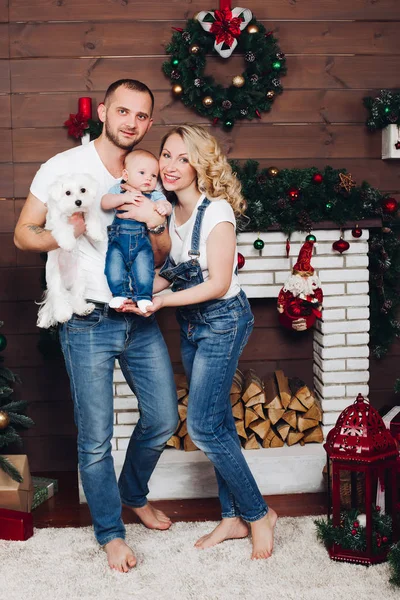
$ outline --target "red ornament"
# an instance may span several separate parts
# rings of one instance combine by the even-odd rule
[[[323,181],[323,177],[321,173],[315,173],[312,178],[313,183],[316,184],[321,184]]]
[[[172,29],[178,32],[183,32],[184,30],[182,28],[176,27],[172,27]]]
[[[384,535],[382,539],[383,543],[387,543],[388,542],[388,538],[385,536]]]
[[[359,522],[357,521],[356,520],[353,524],[354,529],[355,528],[358,528],[359,526]]]
[[[352,229],[351,233],[354,238],[360,238],[362,235],[362,229],[360,227],[356,226],[356,227]]]
[[[354,537],[357,533],[357,530],[356,529],[352,529],[351,533]]]
[[[92,117],[92,99],[89,97],[81,97],[78,101],[78,113],[82,115],[85,119],[91,119]]]
[[[88,128],[88,121],[86,117],[80,113],[75,114],[71,114],[68,120],[64,122],[64,126],[68,127],[68,133],[69,135],[78,139],[84,135],[84,131]]]
[[[286,254],[287,258],[289,257],[290,249],[290,238],[287,238],[286,243]]]
[[[397,212],[398,208],[398,203],[396,199],[391,197],[390,197],[383,200],[382,200],[381,204],[383,212],[387,214],[394,214]]]
[[[238,253],[237,258],[238,268],[239,270],[242,269],[245,264],[245,257],[240,253]]]
[[[299,198],[300,194],[300,190],[297,188],[293,187],[289,189],[287,193],[291,201],[292,202],[296,202]]]
[[[255,111],[257,118],[261,119],[261,115],[258,109],[255,110]]]
[[[218,116],[217,118],[216,116],[213,120],[212,125],[215,126],[216,126],[219,120]]]
[[[395,143],[395,148],[396,150],[400,150],[400,140]]]
[[[332,245],[333,250],[337,251],[341,253],[342,253],[348,250],[350,246],[350,244],[345,240],[341,237],[339,240],[335,241]]]
[[[381,510],[381,507],[380,506],[376,506],[377,513],[378,512],[382,511]],[[400,509],[400,506],[399,507]]]

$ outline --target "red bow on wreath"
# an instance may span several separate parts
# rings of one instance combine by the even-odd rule
[[[224,42],[229,46],[231,46],[235,38],[239,37],[241,32],[240,27],[242,19],[238,17],[233,17],[231,10],[216,10],[214,13],[215,20],[210,29],[210,33],[215,34],[217,44]]]
[[[231,9],[231,4],[229,0],[220,0],[220,9],[213,11],[202,11],[198,13],[197,19],[204,30],[215,36],[215,40],[214,49],[224,58],[230,57],[237,44],[237,38],[240,37],[241,32],[248,24],[252,18],[252,12],[248,9],[237,7]]]

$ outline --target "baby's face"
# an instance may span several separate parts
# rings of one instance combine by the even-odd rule
[[[141,192],[148,193],[154,191],[157,183],[159,170],[158,161],[150,156],[144,156],[130,157],[128,156],[125,161],[125,167],[123,175],[125,180],[132,186]]]

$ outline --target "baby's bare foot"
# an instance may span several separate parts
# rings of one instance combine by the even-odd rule
[[[224,518],[211,533],[202,537],[195,543],[195,547],[202,549],[209,548],[229,539],[237,539],[247,537],[249,532],[246,524],[238,517],[231,518]]]
[[[104,549],[107,554],[108,562],[111,569],[126,573],[132,568],[136,566],[136,559],[130,547],[126,544],[124,540],[120,538],[115,538],[105,545]]]
[[[131,507],[124,505],[127,509],[128,508],[134,512],[145,526],[150,529],[155,529],[164,530],[169,529],[172,523],[170,519],[163,511],[156,509],[148,502],[145,506],[137,508]]]
[[[251,558],[254,559],[265,559],[270,557],[273,549],[274,531],[277,519],[277,514],[273,509],[269,509],[268,513],[263,518],[251,523],[251,527],[253,550]]]

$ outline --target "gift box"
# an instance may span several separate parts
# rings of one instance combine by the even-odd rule
[[[33,534],[33,521],[32,514],[27,512],[23,512],[1,508],[0,509],[0,539],[16,541],[24,541],[30,538]]]
[[[23,480],[21,483],[16,482],[0,468],[0,508],[4,508],[17,511],[30,512],[32,505],[34,491],[29,466],[27,455],[4,455],[11,462],[22,476]]]
[[[382,129],[382,159],[387,159],[400,158],[400,149],[396,146],[400,139],[399,126],[395,124],[391,124]]]
[[[395,406],[387,413],[383,416],[383,420],[386,426],[390,431],[393,437],[397,440],[398,444],[400,444],[400,406]]]
[[[32,510],[53,496],[58,490],[58,481],[55,479],[40,477],[33,476],[32,481],[34,488],[34,494],[32,506]]]

